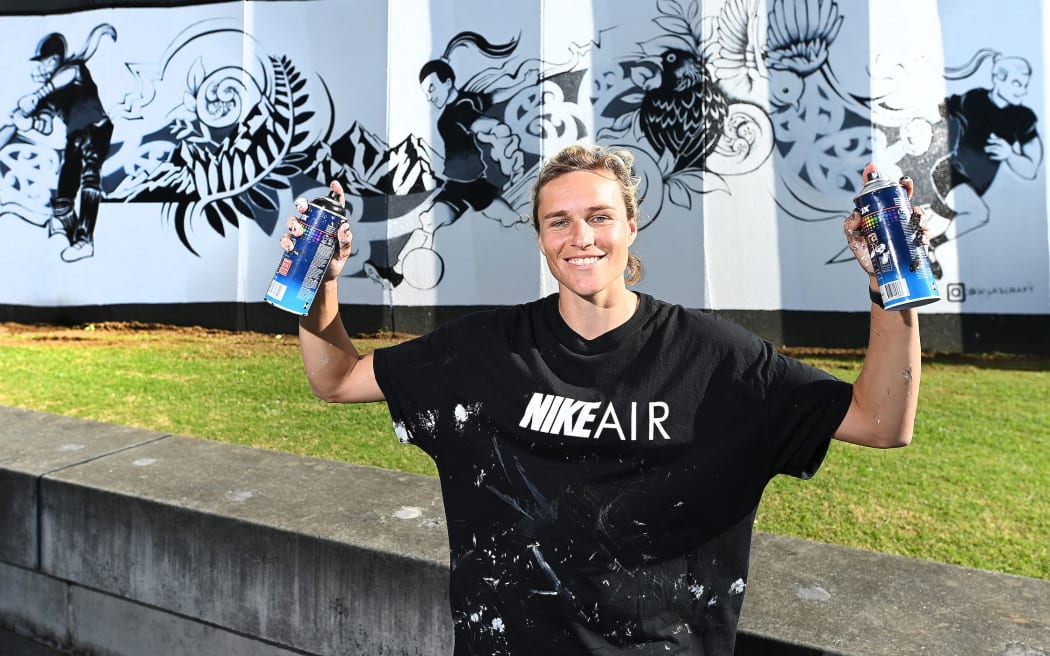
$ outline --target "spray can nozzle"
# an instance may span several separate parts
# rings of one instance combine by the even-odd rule
[[[328,212],[339,216],[345,220],[347,216],[347,209],[339,202],[339,194],[333,190],[326,196],[320,196],[309,202]]]

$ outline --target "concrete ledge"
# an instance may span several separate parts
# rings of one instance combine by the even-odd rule
[[[69,467],[162,438],[164,434],[123,426],[85,421],[62,416],[32,412],[20,409],[0,407],[0,530],[0,561],[31,567],[37,566],[39,546],[37,526],[38,514],[38,482],[42,477]]]
[[[447,605],[447,539],[436,479],[0,407],[0,600],[0,628],[57,649],[112,654],[432,654],[450,653],[451,631]],[[737,655],[962,654],[1008,656],[1050,656],[1050,583],[757,533]]]
[[[1029,656],[1050,656],[1050,581],[1008,575],[767,534],[758,534],[752,550],[752,565],[741,623],[741,632],[787,644],[820,647],[820,653],[897,656],[901,654]]]

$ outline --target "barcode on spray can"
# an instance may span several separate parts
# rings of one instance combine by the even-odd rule
[[[906,297],[909,295],[909,290],[905,281],[902,279],[888,282],[880,287],[880,292],[883,298],[884,302],[889,302],[899,298]]]
[[[279,301],[283,300],[283,297],[287,290],[287,285],[278,282],[275,280],[271,282],[267,291],[267,296]]]

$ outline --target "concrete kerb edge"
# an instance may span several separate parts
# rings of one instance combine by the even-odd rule
[[[43,506],[41,495],[42,482],[46,479],[67,470],[74,468],[121,453],[171,438],[172,434],[163,434],[152,439],[139,443],[123,447],[104,453],[95,455],[83,460],[57,467],[35,476],[34,487],[36,518],[36,551],[34,568],[40,570],[42,559],[43,540],[41,535]]]

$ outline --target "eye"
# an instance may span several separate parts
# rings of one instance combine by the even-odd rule
[[[613,219],[606,215],[595,215],[590,218],[591,222],[600,223],[610,221]]]
[[[677,55],[673,53],[667,53],[666,57],[666,61],[669,63],[674,63],[677,59]]]

